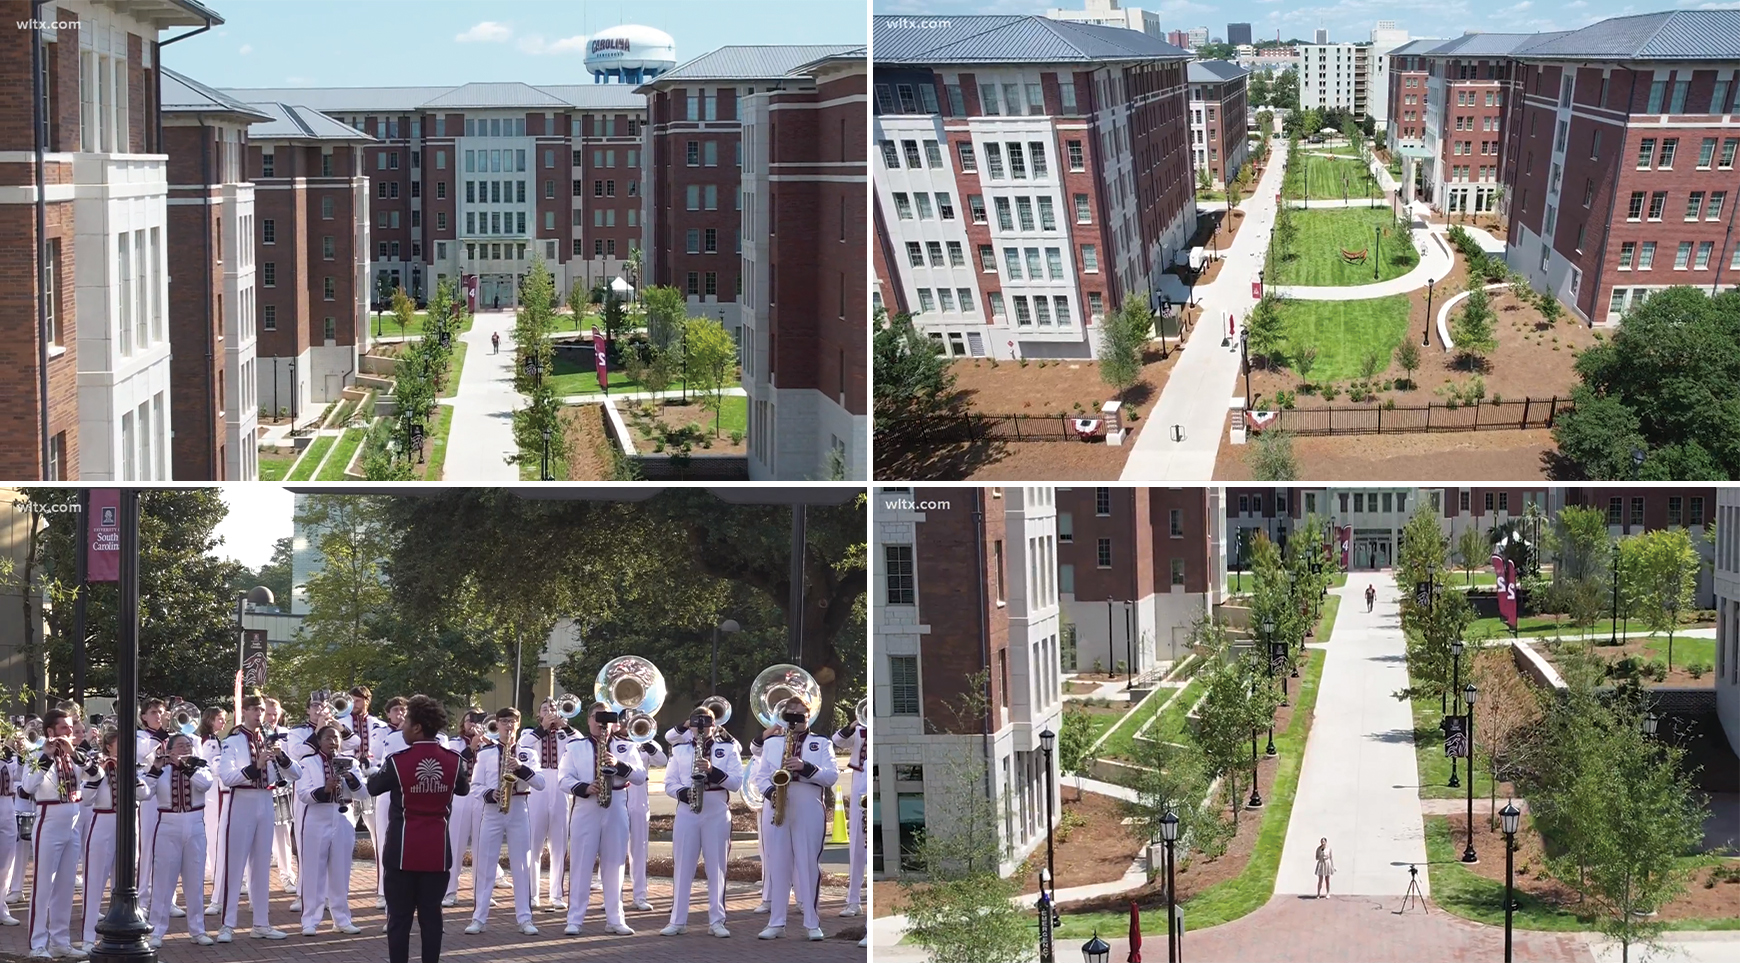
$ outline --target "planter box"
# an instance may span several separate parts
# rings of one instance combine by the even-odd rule
[[[385,375],[395,375],[397,359],[396,358],[365,354],[360,357],[358,367],[359,373]]]
[[[631,457],[638,467],[642,477],[647,480],[670,480],[677,479],[715,481],[748,481],[747,455],[692,455],[685,457],[666,454],[636,454]]]

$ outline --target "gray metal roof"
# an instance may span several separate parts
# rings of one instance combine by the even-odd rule
[[[416,87],[302,87],[280,88],[224,88],[223,92],[250,103],[270,102],[293,103],[328,112],[345,112],[414,111],[431,99],[455,89],[443,86],[420,86]]]
[[[372,136],[332,119],[319,111],[302,105],[269,102],[251,104],[252,107],[268,115],[271,119],[251,126],[248,135],[254,141],[274,139],[297,140],[323,140],[369,142],[376,140]]]
[[[824,57],[864,50],[863,45],[844,44],[840,45],[795,45],[725,46],[690,60],[650,80],[639,89],[663,87],[674,81],[737,80],[772,80],[790,76],[795,69]]]
[[[164,66],[161,71],[161,108],[165,113],[188,112],[226,114],[249,120],[267,120],[271,116],[244,102],[224,94]]]
[[[636,88],[630,85],[618,83],[602,84],[544,85],[537,88],[574,107],[585,109],[644,109],[646,105],[645,95],[636,92]]]
[[[1217,83],[1235,80],[1249,75],[1250,71],[1240,65],[1223,60],[1206,60],[1189,62],[1187,73],[1187,81],[1193,83]]]
[[[1740,58],[1740,10],[1678,10],[1607,19],[1577,30],[1547,35],[1518,53],[1529,59],[1696,60],[1730,60]]]
[[[566,103],[544,91],[522,82],[470,83],[457,87],[427,101],[422,106],[428,108],[552,107],[567,107]]]
[[[1443,38],[1416,38],[1386,52],[1388,56],[1405,55],[1419,55],[1425,53],[1433,47],[1444,42]]]
[[[821,65],[825,63],[852,60],[867,61],[867,47],[863,45],[849,49],[838,51],[819,57],[795,67],[790,71],[791,74],[804,75],[812,73]]]
[[[954,16],[938,21],[947,25],[934,29],[918,29],[908,17],[879,15],[874,18],[874,44],[877,63],[922,65],[1115,62],[1139,60],[1189,60],[1190,53],[1140,31],[1067,21],[1055,21],[1039,16],[991,15]]]
[[[1519,50],[1537,42],[1542,35],[1535,33],[1472,33],[1441,42],[1428,49],[1414,52],[1431,56],[1488,57],[1500,57],[1514,54]]]
[[[646,99],[631,86],[618,84],[530,85],[514,82],[501,83],[475,83],[454,87],[228,88],[222,91],[245,101],[294,103],[332,114],[412,112],[424,109],[469,108],[523,108],[642,109]]]

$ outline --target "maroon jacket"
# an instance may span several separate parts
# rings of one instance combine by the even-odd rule
[[[448,820],[454,795],[469,792],[469,768],[456,753],[434,740],[417,742],[387,758],[380,769],[368,779],[368,790],[374,797],[390,793],[387,830],[382,853],[383,865],[392,869],[415,872],[446,872],[452,870],[448,831]]]

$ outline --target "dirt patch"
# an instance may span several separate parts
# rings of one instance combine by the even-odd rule
[[[559,414],[568,448],[567,469],[567,480],[608,480],[614,477],[614,461],[611,455],[613,442],[602,405],[580,405],[563,408]]]
[[[1066,682],[1063,687],[1065,695],[1074,695],[1085,694],[1093,692],[1100,688],[1100,684],[1096,683],[1070,682]]]
[[[1515,871],[1513,885],[1518,890],[1564,911],[1577,913],[1580,901],[1575,889],[1547,875],[1543,840],[1526,819],[1517,835],[1517,849],[1514,858]],[[1725,918],[1734,916],[1736,902],[1740,897],[1740,882],[1723,882],[1718,879],[1712,888],[1704,885],[1720,867],[1709,867],[1696,870],[1686,890],[1679,899],[1659,908],[1659,918],[1667,920]],[[1463,866],[1486,879],[1503,882],[1505,867],[1504,836],[1492,828],[1488,818],[1477,813],[1475,820],[1474,847],[1480,862]],[[1452,842],[1459,855],[1465,843],[1467,822],[1465,815],[1457,814],[1446,817],[1450,825]]]
[[[623,413],[639,449],[650,449],[656,452],[678,450],[686,440],[695,453],[715,455],[741,455],[747,452],[746,434],[739,434],[734,438],[728,429],[715,433],[715,412],[698,403],[684,405],[650,402],[634,402],[625,406]]]
[[[1548,478],[1549,456],[1557,452],[1549,429],[1363,435],[1305,436],[1293,438],[1293,449],[1300,468],[1300,477],[1315,480],[1389,480],[1424,481],[1475,478]],[[1233,446],[1223,435],[1214,473],[1215,480],[1251,480],[1253,476],[1247,461],[1252,445]]]

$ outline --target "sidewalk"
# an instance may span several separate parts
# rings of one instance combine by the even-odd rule
[[[1255,303],[1250,288],[1263,264],[1285,167],[1284,150],[1271,144],[1271,160],[1256,188],[1238,207],[1247,215],[1232,245],[1222,254],[1226,262],[1213,283],[1196,289],[1203,312],[1142,431],[1138,433],[1121,476],[1125,481],[1198,480],[1211,478],[1241,365],[1236,336],[1228,347],[1221,346],[1229,315],[1243,318]],[[1174,425],[1183,427],[1183,441],[1171,440]]]
[[[515,316],[512,311],[478,311],[472,329],[458,337],[467,347],[467,358],[456,393],[449,403],[454,407],[444,476],[449,481],[476,482],[517,482],[520,477],[518,466],[504,460],[518,451],[512,432],[512,413],[523,401],[513,385],[514,352],[511,345]],[[500,354],[491,354],[490,333],[499,331],[503,345]]]
[[[1304,300],[1348,301],[1370,299],[1406,293],[1427,287],[1428,281],[1446,278],[1454,266],[1454,258],[1449,250],[1447,241],[1430,225],[1416,219],[1410,235],[1418,250],[1423,250],[1419,263],[1405,275],[1380,282],[1350,286],[1277,286],[1274,291],[1282,297]],[[1344,205],[1338,202],[1313,202],[1318,207],[1364,206],[1364,203]]]
[[[1331,887],[1336,895],[1401,896],[1408,885],[1407,864],[1425,864],[1426,856],[1410,706],[1392,695],[1408,684],[1404,640],[1399,623],[1399,591],[1389,573],[1354,572],[1343,588],[1331,590],[1344,597],[1328,647],[1313,727],[1306,750],[1275,889],[1276,896],[1315,893],[1314,853],[1320,838],[1327,837],[1337,864]],[[1367,584],[1377,586],[1377,604],[1370,614],[1360,607]],[[1429,893],[1427,875],[1420,873],[1420,886]]]

